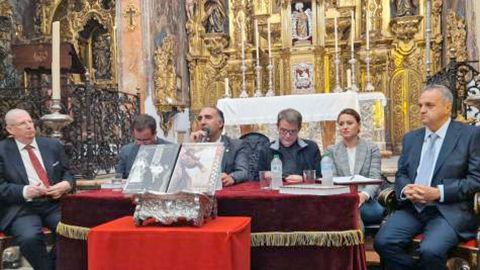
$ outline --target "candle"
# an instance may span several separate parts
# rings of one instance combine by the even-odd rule
[[[258,21],[259,20],[255,19],[255,40],[256,50],[256,54],[257,66],[259,66],[259,38],[258,25]]]
[[[244,20],[240,20],[242,21],[241,28],[241,47],[242,55],[242,59],[245,59],[245,44],[244,46],[245,40],[245,22]]]
[[[354,52],[354,46],[355,30],[355,23],[354,16],[354,12],[352,9],[351,14],[351,51]]]
[[[267,24],[268,40],[268,46],[269,58],[271,58],[271,28],[270,21],[271,20],[267,19]]]
[[[52,99],[60,99],[61,94],[60,93],[60,21],[55,21],[52,25],[52,61],[51,65],[52,79]]]
[[[352,81],[352,76],[351,69],[347,69],[347,88],[350,89],[351,89],[352,82],[351,79]]]
[[[369,50],[370,48],[370,40],[369,36],[370,28],[370,13],[367,4],[366,21],[366,49]]]
[[[229,95],[229,79],[227,78],[224,79],[225,91],[225,96],[228,97]]]
[[[337,14],[335,14],[334,21],[334,26],[335,42],[335,52],[337,53],[339,51],[338,48],[338,29],[337,18]]]

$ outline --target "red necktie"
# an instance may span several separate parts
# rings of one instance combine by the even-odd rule
[[[23,148],[28,151],[28,154],[32,164],[38,176],[46,188],[50,187],[48,179],[48,176],[45,170],[42,166],[37,156],[33,150],[33,146],[29,145],[27,145]]]

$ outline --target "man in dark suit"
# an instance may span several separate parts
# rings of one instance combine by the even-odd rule
[[[425,127],[408,133],[404,136],[402,152],[398,164],[398,170],[396,175],[395,190],[397,198],[400,203],[400,209],[395,212],[380,229],[375,238],[375,249],[381,256],[387,269],[446,269],[446,258],[448,250],[454,246],[460,241],[474,237],[478,225],[473,214],[472,203],[475,192],[480,191],[480,133],[478,128],[465,125],[450,119],[453,98],[449,89],[440,85],[433,85],[425,88],[419,99],[419,108],[421,120]],[[419,246],[418,253],[420,258],[417,262],[408,254],[406,250],[414,236],[423,232],[424,238]]]
[[[222,168],[221,180],[223,186],[228,186],[242,182],[248,179],[248,158],[246,150],[243,146],[241,141],[224,135],[221,135],[224,127],[224,117],[222,111],[214,107],[204,107],[200,112],[197,118],[200,130],[191,133],[191,140],[194,142],[223,142],[225,148],[222,163]]]
[[[164,144],[169,144],[169,142],[165,140],[161,139],[156,136],[156,129],[157,125],[155,119],[151,116],[146,114],[142,114],[137,116],[134,120],[133,125],[133,137],[135,138],[135,142],[130,143],[124,146],[120,149],[119,160],[118,165],[117,163],[116,173],[122,174],[122,178],[124,179],[128,178],[130,172],[138,152],[141,145]]]
[[[35,269],[54,269],[54,254],[48,254],[41,227],[47,226],[54,234],[60,219],[60,209],[58,203],[58,199],[74,187],[74,180],[69,171],[69,165],[63,147],[58,141],[40,137],[35,137],[35,128],[29,113],[20,109],[12,109],[5,115],[6,128],[12,137],[0,142],[0,230],[13,237],[20,247],[22,253]]]

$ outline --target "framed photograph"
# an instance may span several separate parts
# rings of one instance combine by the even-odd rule
[[[175,168],[167,192],[172,193],[183,191],[190,192],[201,192],[213,195],[220,180],[222,157],[223,159],[224,148],[223,143],[184,143],[180,150]]]
[[[159,193],[164,193],[167,191],[168,187],[178,154],[180,147],[178,144],[166,144],[162,145],[142,145],[139,150],[133,164],[126,184],[124,190],[125,193],[141,193],[147,191]]]

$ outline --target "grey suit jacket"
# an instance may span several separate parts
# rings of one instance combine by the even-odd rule
[[[439,185],[444,185],[444,201],[435,203],[441,214],[462,238],[469,238],[474,237],[477,229],[478,223],[473,211],[473,199],[475,192],[480,192],[480,130],[478,127],[468,126],[452,120],[449,126],[438,156],[433,173],[431,184],[434,188]],[[421,128],[408,133],[404,136],[402,153],[398,162],[398,168],[395,180],[395,192],[401,207],[413,207],[409,200],[402,200],[401,192],[406,185],[415,182],[416,175],[420,160],[425,134],[425,128]]]
[[[221,168],[224,173],[231,175],[235,182],[235,183],[239,183],[248,180],[248,155],[246,150],[243,146],[241,140],[233,139],[227,136],[222,135],[221,142],[223,142],[225,149]]]
[[[124,146],[120,149],[119,160],[119,161],[116,168],[116,173],[121,173],[123,179],[127,179],[129,175],[131,169],[140,147],[140,145],[139,145],[134,142],[133,142]],[[171,143],[167,141],[159,138],[158,137],[155,144],[169,144]]]
[[[4,230],[16,216],[18,212],[26,202],[23,196],[23,190],[24,186],[29,184],[26,170],[16,143],[13,139],[9,138],[0,142],[0,231]],[[69,167],[69,162],[64,150],[63,146],[59,141],[47,138],[37,137],[36,140],[50,184],[53,185],[64,180],[69,182],[73,190],[75,186],[74,178],[70,172]]]
[[[354,174],[362,175],[362,176],[375,179],[381,179],[381,157],[379,148],[372,142],[360,138],[356,150]],[[333,146],[329,146],[328,150],[331,154],[334,164],[334,176],[351,176],[347,150],[343,142],[339,142]],[[369,194],[370,198],[374,198],[379,189],[379,185],[367,185],[360,187],[360,190]]]

